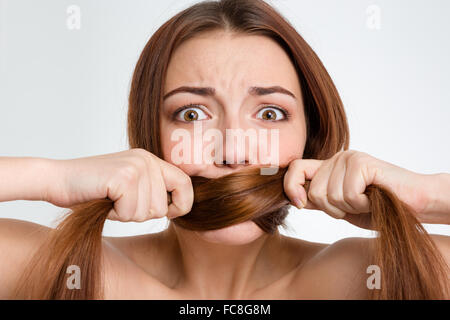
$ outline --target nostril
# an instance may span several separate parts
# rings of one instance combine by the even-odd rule
[[[249,164],[248,160],[243,160],[235,164],[233,161],[229,161],[223,160],[222,164],[225,166],[226,165],[233,167],[233,166],[240,165],[247,165]]]

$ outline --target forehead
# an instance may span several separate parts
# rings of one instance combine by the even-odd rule
[[[165,91],[167,92],[176,87],[188,84],[193,85],[205,85],[225,89],[235,86],[246,89],[250,86],[259,85],[263,86],[280,85],[300,96],[300,89],[297,75],[294,66],[283,48],[270,38],[259,35],[252,35],[219,31],[203,33],[183,43],[175,50],[170,61],[166,77]]]

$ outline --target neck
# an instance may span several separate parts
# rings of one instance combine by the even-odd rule
[[[176,262],[181,275],[178,287],[189,289],[190,293],[195,292],[200,298],[215,299],[239,299],[243,298],[263,285],[270,271],[267,265],[267,261],[277,261],[272,258],[281,250],[281,236],[277,231],[275,235],[264,234],[252,242],[238,245],[232,245],[209,242],[203,239],[194,231],[181,228],[170,222],[169,226],[164,232],[167,240],[175,247],[177,252],[174,260]]]

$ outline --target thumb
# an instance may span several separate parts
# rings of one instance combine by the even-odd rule
[[[295,203],[299,200],[303,203],[303,206],[307,205],[308,201],[307,197],[307,193],[309,189],[309,185],[310,181],[316,173],[318,169],[321,165],[323,161],[322,160],[308,159],[295,159],[290,163],[287,171],[284,178],[284,188],[285,192],[289,199]]]

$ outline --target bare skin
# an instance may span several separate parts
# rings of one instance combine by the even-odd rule
[[[242,267],[247,267],[251,272],[243,282],[232,281],[220,270],[207,272],[211,275],[216,275],[215,287],[205,283],[203,287],[192,287],[185,278],[187,274],[184,270],[179,246],[176,239],[170,236],[170,232],[166,230],[159,233],[127,237],[103,237],[105,285],[105,299],[358,299],[366,297],[364,249],[370,239],[356,238],[346,238],[331,245],[311,242],[283,236],[276,236],[266,241],[253,265],[249,267],[243,264],[248,263],[248,258],[241,261]],[[30,222],[10,219],[0,219],[0,229],[3,240],[0,256],[2,260],[1,271],[9,277],[1,276],[0,298],[7,299],[26,263],[38,247],[50,229]],[[354,280],[361,276],[361,282]],[[260,237],[257,242],[265,241]]]
[[[180,269],[179,249],[172,239],[167,239],[168,233],[164,231],[159,233],[127,237],[103,237],[105,287],[105,299],[366,299],[368,291],[366,285],[367,249],[372,239],[362,238],[346,238],[331,244],[314,243],[288,237],[281,236],[282,251],[267,250],[267,258],[261,261],[250,282],[251,286],[244,292],[224,293],[218,285],[210,295],[183,285],[181,280],[184,273]],[[50,229],[32,222],[10,219],[0,219],[0,233],[2,237],[0,256],[1,262],[0,299],[8,299],[23,269]],[[448,264],[450,261],[450,243],[447,236],[431,235]]]
[[[358,238],[347,238],[332,244],[314,243],[277,234],[269,237],[251,221],[226,228],[207,232],[195,232],[179,228],[170,222],[169,228],[159,233],[127,237],[104,237],[105,299],[365,299],[368,293],[366,283],[372,239]],[[181,86],[215,87],[216,97],[194,95],[190,93],[176,93],[165,100],[161,117],[164,161],[172,164],[171,152],[176,143],[169,138],[177,127],[192,131],[192,124],[174,119],[174,110],[191,102],[202,106],[194,109],[198,115],[204,116],[203,129],[216,128],[223,132],[228,128],[278,128],[280,133],[279,165],[291,164],[285,183],[285,189],[292,202],[306,195],[298,181],[314,178],[306,208],[324,211],[336,218],[344,218],[356,224],[354,215],[365,212],[367,203],[364,198],[357,198],[353,201],[342,199],[342,191],[331,204],[323,199],[324,186],[342,186],[343,175],[335,176],[332,169],[351,159],[359,159],[353,169],[352,176],[363,176],[365,180],[380,179],[395,190],[407,203],[410,190],[419,185],[426,191],[444,177],[418,175],[356,152],[342,153],[327,161],[306,160],[300,163],[306,141],[306,127],[300,87],[294,68],[285,52],[272,40],[257,36],[238,36],[220,32],[213,32],[187,41],[176,50],[169,66],[165,87],[165,94]],[[26,263],[50,229],[29,222],[0,218],[0,299],[8,297]],[[440,223],[448,217],[448,195],[434,191],[433,197],[424,196],[415,204],[423,221]],[[257,146],[247,146],[245,159],[233,159],[235,164],[181,164],[175,165],[189,176],[200,175],[211,178],[232,172],[248,164],[237,164],[238,160],[248,160],[249,150]],[[185,197],[183,210],[179,211],[161,209],[152,216],[145,216],[148,208],[138,205],[139,217],[122,217],[119,205],[111,218],[123,221],[143,221],[168,215],[169,218],[187,213],[189,197]],[[290,113],[289,120],[268,122],[259,118],[263,105],[281,106]],[[296,99],[280,93],[254,97],[247,94],[248,87],[278,85],[293,93]],[[449,262],[449,237],[434,235],[433,239]],[[13,194],[10,199],[38,199],[38,195]],[[395,181],[408,181],[407,188]],[[160,209],[165,201],[158,196]],[[436,215],[439,219],[430,218],[429,211]],[[351,186],[357,185],[361,180],[354,180]],[[127,205],[125,197],[122,202],[123,208]],[[161,194],[165,196],[165,190],[157,189]],[[2,195],[6,195],[8,190],[3,190]]]
[[[344,268],[343,260],[339,263],[333,255],[334,249],[329,250],[329,245],[316,243],[310,243],[293,238],[281,236],[277,239],[265,240],[261,237],[253,244],[259,248],[263,241],[267,241],[260,250],[253,250],[259,254],[255,257],[241,259],[239,267],[243,270],[249,270],[251,274],[234,273],[247,278],[234,280],[229,278],[234,274],[224,274],[228,266],[224,265],[221,269],[207,271],[207,266],[201,263],[197,263],[200,286],[193,287],[187,277],[192,270],[184,270],[185,266],[189,266],[180,255],[180,249],[175,238],[170,236],[170,232],[165,231],[151,237],[155,243],[155,247],[149,247],[149,236],[143,236],[140,240],[134,239],[128,244],[125,240],[118,244],[117,239],[108,239],[109,244],[113,241],[115,248],[123,248],[120,252],[128,252],[133,263],[144,269],[143,279],[147,279],[149,274],[158,281],[157,287],[162,285],[163,291],[168,294],[164,298],[171,299],[302,299],[326,297],[356,298],[364,296],[364,291],[353,291],[351,296],[345,296],[348,292],[336,287],[343,284],[344,288],[363,287],[346,282],[357,275],[349,272],[358,272],[355,267],[355,263],[347,262],[345,267],[350,269],[346,280],[340,280],[343,274],[335,275],[326,268],[321,268],[323,272],[316,272],[322,263],[329,264],[335,261],[338,268]],[[156,291],[144,292],[152,297],[160,296]],[[352,246],[356,247],[356,243],[343,243],[348,250]],[[132,242],[134,246],[141,241],[141,246],[137,245],[134,250],[129,248]],[[205,274],[217,278],[213,281],[205,277]],[[129,286],[129,280],[122,281],[124,286]],[[120,295],[112,295],[111,298],[120,298]],[[324,277],[331,282],[323,282]],[[301,278],[308,279],[299,283]],[[163,249],[157,250],[160,245]],[[143,295],[136,293],[137,297]],[[253,263],[249,268],[248,263]],[[319,251],[323,256],[319,257]],[[158,261],[157,265],[152,261]]]

